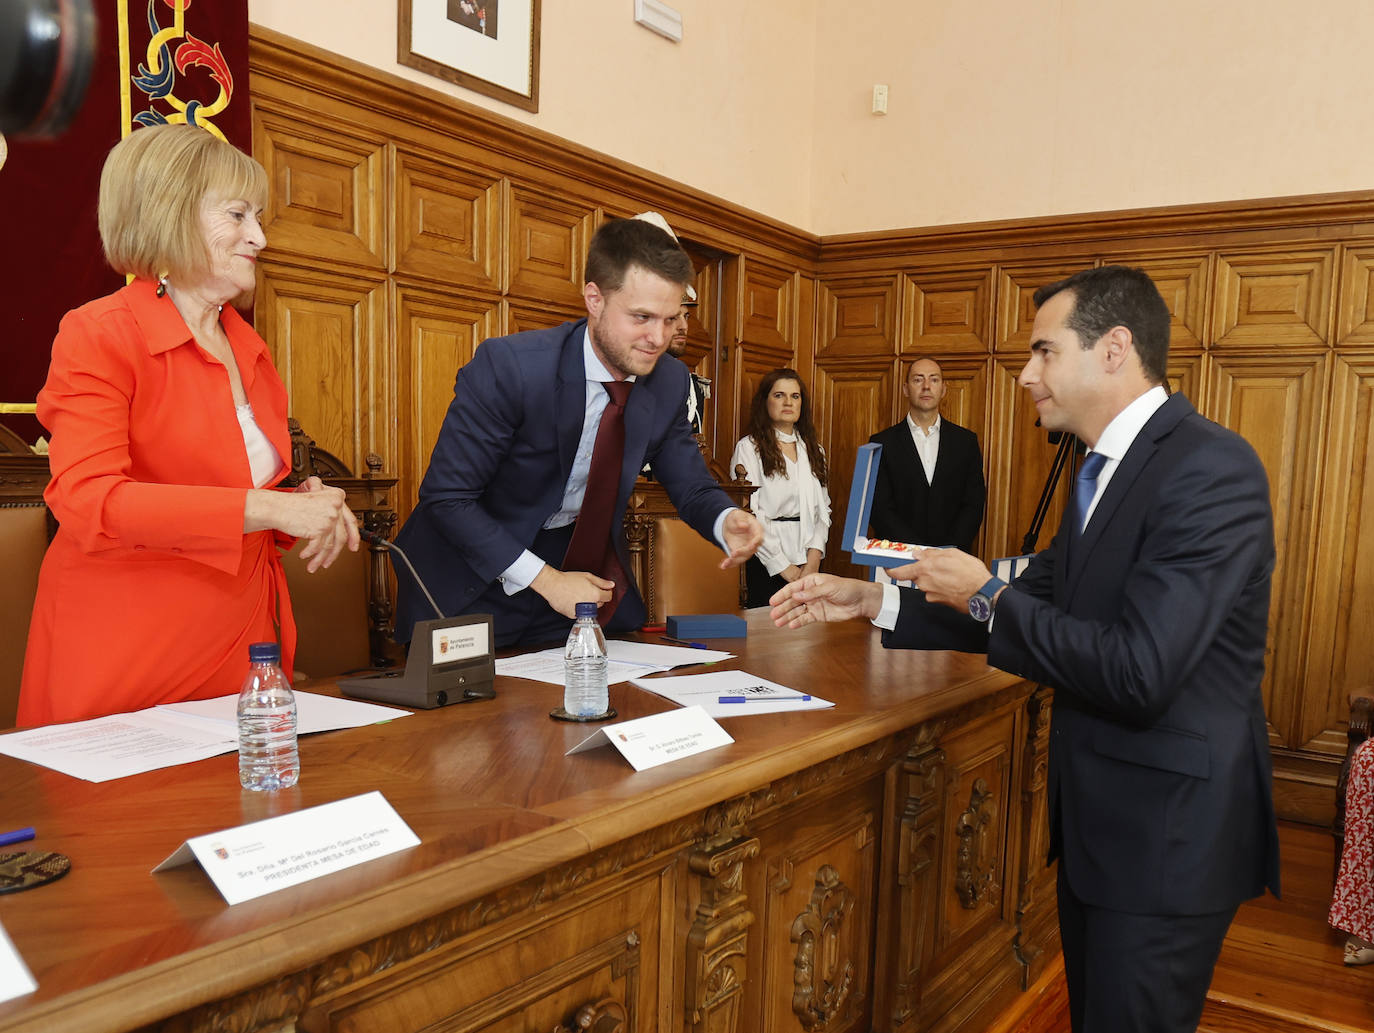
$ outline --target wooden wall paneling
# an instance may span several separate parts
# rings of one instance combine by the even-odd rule
[[[938,357],[946,388],[946,395],[941,405],[941,417],[977,433],[983,457],[983,471],[986,483],[990,478],[988,449],[990,414],[989,376],[990,358],[974,356],[959,356],[950,358]],[[984,549],[986,514],[974,543],[975,553],[981,556],[988,555]],[[899,418],[905,418],[904,411]]]
[[[742,414],[745,410],[741,402],[743,358],[746,350],[742,337],[744,302],[745,261],[742,255],[727,255],[721,259],[719,295],[715,313],[718,320],[716,335],[718,355],[711,410],[715,434],[713,456],[732,478],[734,472],[728,468],[734,446],[743,433]]]
[[[312,112],[310,118],[303,118],[288,106],[276,111],[272,98],[256,97],[253,104],[253,153],[267,171],[270,191],[266,217],[267,255],[282,261],[289,255],[314,266],[351,265],[380,270],[387,266],[385,135],[367,133],[362,126]]]
[[[389,148],[393,162],[395,191],[394,270],[405,275],[435,280],[445,284],[463,284],[493,292],[502,289],[502,179],[498,174],[394,146]]]
[[[1224,252],[1217,256],[1213,297],[1213,331],[1216,348],[1300,348],[1326,344],[1332,340],[1332,300],[1335,259],[1333,248],[1302,250]]]
[[[892,367],[890,362],[876,358],[868,360],[847,359],[817,364],[812,389],[820,419],[816,428],[829,464],[828,489],[831,501],[831,527],[823,569],[830,572],[868,578],[869,568],[849,563],[849,550],[843,536],[857,450],[881,425],[878,417],[885,411],[892,389]]]
[[[891,356],[897,352],[896,331],[898,312],[897,278],[889,274],[876,276],[870,275],[819,280],[817,284],[817,336],[814,354],[819,360],[845,356]]]
[[[946,389],[946,395],[941,405],[941,417],[978,433],[981,448],[988,434],[987,427],[989,410],[988,383],[989,358],[976,356],[950,358],[937,357]],[[905,410],[899,414],[898,419],[905,418]]]
[[[920,270],[903,272],[899,281],[902,303],[900,353],[906,361],[924,355],[940,355],[956,353],[986,353],[992,349],[991,335],[993,286],[992,268],[984,266],[965,270]]]
[[[1155,282],[1171,313],[1170,352],[1200,349],[1209,338],[1207,295],[1211,262],[1210,254],[1131,257],[1120,261],[1124,264],[1143,269]]]
[[[1274,745],[1298,746],[1297,716],[1308,635],[1319,468],[1324,401],[1330,362],[1325,354],[1273,353],[1255,356],[1215,353],[1213,357],[1211,410],[1216,420],[1240,434],[1255,448],[1269,475],[1277,555],[1269,619],[1269,653],[1262,687]]]
[[[779,367],[797,368],[802,279],[799,273],[741,255],[733,262],[738,301],[737,345],[733,350],[734,428],[733,438],[720,442],[727,461],[736,442],[746,432],[753,395],[764,374]],[[816,384],[808,383],[814,404],[816,400]]]
[[[993,344],[995,352],[1019,354],[1022,364],[1029,355],[1030,333],[1037,310],[1033,300],[1034,292],[1042,286],[1053,283],[1093,264],[1091,260],[1083,259],[1066,262],[1029,261],[1012,263],[1000,266],[996,271],[997,282]]]
[[[1024,364],[1022,357],[996,357],[991,364],[989,389],[989,423],[987,436],[981,443],[989,475],[987,508],[983,528],[983,555],[987,559],[1019,554],[1059,446],[1050,442],[1048,431],[1036,425],[1037,414],[1025,390],[1015,382]],[[1069,496],[1072,469],[1066,467],[1055,489],[1035,549],[1044,549],[1050,544]]]
[[[1325,456],[1320,480],[1315,557],[1310,576],[1314,592],[1307,663],[1304,671],[1296,740],[1301,749],[1339,759],[1347,748],[1348,693],[1374,684],[1374,640],[1368,632],[1374,625],[1374,419],[1374,353],[1338,354],[1334,359],[1329,413],[1325,433]]]
[[[543,185],[512,180],[508,185],[507,209],[508,213],[507,258],[509,277],[507,288],[510,294],[581,309],[586,249],[600,219],[595,206],[579,199],[552,194]]]
[[[537,300],[508,297],[502,303],[499,321],[492,331],[492,336],[518,333],[530,330],[553,328],[567,322],[586,318],[587,314],[582,298],[578,298],[575,303],[567,299],[555,302],[542,302]]]
[[[1338,301],[1336,343],[1338,347],[1368,347],[1374,344],[1374,293],[1371,289],[1371,282],[1374,278],[1374,245],[1342,247],[1340,260],[1341,270]]]
[[[788,357],[782,365],[795,365],[799,333],[799,303],[800,285],[797,271],[745,256],[741,260],[741,306],[739,336],[742,345],[760,347],[774,354]]]
[[[385,281],[316,270],[304,270],[263,260],[259,265],[259,289],[255,313],[257,328],[268,345],[276,368],[287,388],[292,413],[320,447],[342,459],[350,469],[365,470],[368,451],[382,456],[385,472],[396,470],[395,409],[390,389],[385,344],[387,338]]]
[[[1177,354],[1171,348],[1167,370],[1167,385],[1170,393],[1182,393],[1199,412],[1207,416],[1206,406],[1209,400],[1205,396],[1206,372],[1210,367],[1209,357],[1201,354]]]
[[[797,298],[798,323],[792,367],[796,369],[814,396],[818,342],[817,336],[819,320],[819,283],[814,276],[803,270],[797,272]],[[813,414],[813,421],[819,426],[825,415],[817,409]]]
[[[396,469],[401,479],[397,508],[403,520],[411,510],[454,393],[455,377],[484,339],[495,335],[500,318],[500,301],[495,295],[484,296],[439,290],[427,284],[398,282],[395,286],[397,392],[401,414],[399,460]]]

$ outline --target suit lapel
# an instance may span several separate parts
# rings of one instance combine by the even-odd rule
[[[1066,598],[1071,598],[1086,566],[1088,558],[1110,529],[1118,508],[1157,449],[1159,440],[1168,434],[1193,408],[1183,395],[1172,395],[1151,417],[1137,435],[1113,474],[1097,505],[1082,537],[1072,541],[1068,551],[1066,575]],[[1072,503],[1067,507],[1060,534],[1068,536],[1074,535],[1070,522],[1073,508]]]
[[[924,466],[914,441],[909,423],[905,419],[895,428],[900,431],[899,438],[900,443],[899,449],[910,477],[917,479],[917,483],[922,487],[929,488],[930,484],[926,476]]]
[[[581,437],[586,411],[586,370],[583,349],[586,320],[579,320],[574,324],[562,343],[555,389],[556,418],[560,472],[559,485],[566,485]]]
[[[948,433],[949,422],[941,417],[941,439],[938,446],[936,459],[931,480],[931,488],[934,481],[941,478],[942,472],[954,462],[954,452],[958,447],[950,443],[955,440],[954,436]]]

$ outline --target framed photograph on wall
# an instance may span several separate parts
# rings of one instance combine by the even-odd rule
[[[540,0],[398,0],[398,63],[532,112],[537,112],[540,44]]]

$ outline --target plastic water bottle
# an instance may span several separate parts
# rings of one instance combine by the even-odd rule
[[[280,649],[274,641],[250,644],[249,650],[250,668],[239,695],[237,707],[240,783],[243,788],[258,791],[269,791],[288,788],[296,784],[299,774],[297,743],[297,707],[295,697],[280,666]]]
[[[609,709],[606,642],[602,629],[597,622],[597,604],[590,602],[576,603],[576,617],[565,646],[565,686],[564,709],[571,717],[586,718],[597,717],[606,713]]]

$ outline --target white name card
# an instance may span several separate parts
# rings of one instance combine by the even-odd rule
[[[4,929],[0,927],[0,1001],[4,1001],[32,993],[38,985]]]
[[[570,755],[609,744],[614,746],[637,771],[643,770],[732,743],[734,739],[700,706],[692,706],[604,727],[568,751]]]
[[[152,871],[159,872],[197,861],[230,906],[420,844],[420,840],[379,792],[373,792],[188,840]]]

